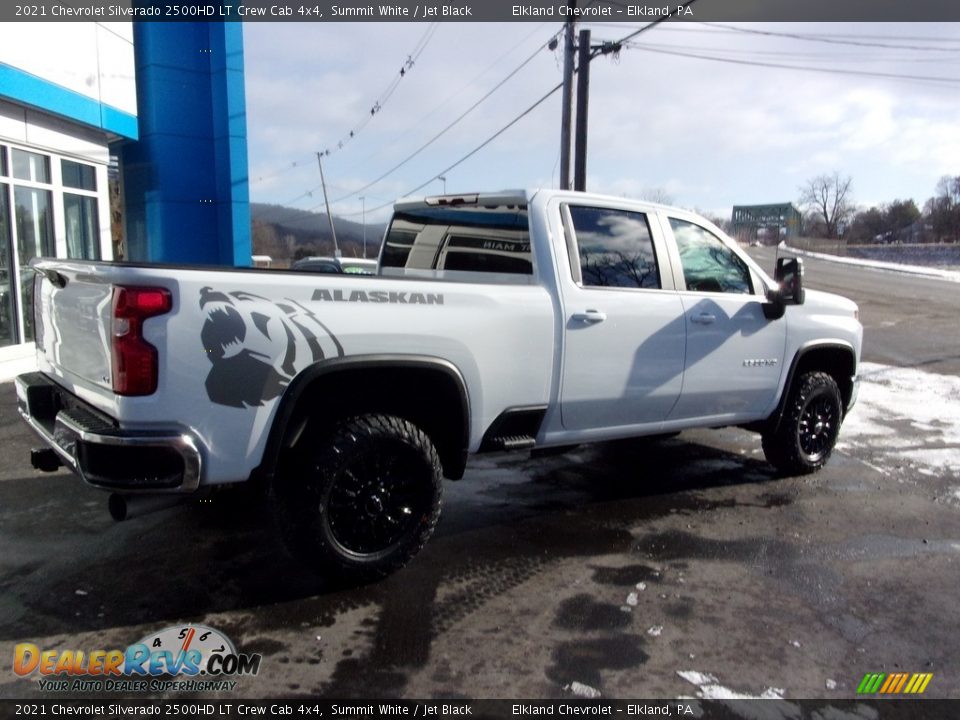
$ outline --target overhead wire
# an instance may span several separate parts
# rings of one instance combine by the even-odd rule
[[[458,95],[463,92],[464,88],[468,87],[482,77],[505,58],[512,53],[521,45],[528,40],[536,33],[544,27],[547,23],[541,23],[485,68],[472,79],[466,83],[462,83],[458,91],[448,96],[429,112],[420,118],[412,127],[416,127],[423,124],[424,120],[432,115]],[[386,174],[376,180],[358,190],[349,193],[346,189],[340,189],[346,194],[330,202],[336,203],[359,194],[380,180],[384,179]],[[283,204],[287,205],[311,196],[317,191],[321,189],[321,185],[317,185],[304,192]],[[456,121],[449,126],[445,128],[436,136],[423,145],[420,150],[424,149],[436,140],[456,123]],[[463,114],[458,120],[462,119],[467,114],[473,110],[476,106],[492,93],[488,93]],[[528,63],[536,54],[536,53],[521,64],[511,75],[515,74],[518,70]],[[318,204],[308,209],[315,210],[321,206]],[[542,49],[543,44],[537,46],[537,54]],[[274,176],[287,171],[285,168],[278,173],[274,173]],[[388,173],[398,169],[399,165],[391,169]],[[501,84],[510,78],[508,77],[501,81]],[[413,159],[411,154],[406,160]],[[394,143],[400,138],[399,137],[394,139]],[[551,38],[555,36],[560,33],[555,33]]]
[[[785,64],[705,55],[697,53],[663,49],[656,49],[639,43],[627,43],[628,47],[654,53],[734,64],[832,74],[860,76],[919,82],[942,83],[953,84],[960,83],[960,78],[890,73],[862,70],[814,67]]]
[[[420,56],[427,46],[439,26],[439,22],[432,22],[414,48],[407,56],[398,73],[387,87],[378,95],[370,109],[369,114],[365,115],[363,120],[346,134],[340,138],[335,145],[335,149],[328,147],[323,150],[321,154],[328,156],[337,151],[341,150],[363,130],[370,121],[382,111],[383,107],[396,90],[402,80],[415,65]]]
[[[814,67],[705,55],[680,49],[631,42],[632,39],[660,24],[681,12],[697,0],[690,0],[669,14],[655,20],[609,45],[624,45],[631,48],[664,54],[697,59],[782,69],[938,83],[958,83],[960,79],[946,77],[877,72],[862,70]],[[932,51],[949,51],[953,48],[936,48],[890,43],[876,43],[849,40],[848,38],[754,30],[716,23],[703,23],[727,32],[748,32],[752,34],[778,36],[841,45]],[[446,174],[482,150],[538,107],[563,86],[562,82],[547,91],[543,96],[473,149],[416,187],[403,194],[412,195]],[[540,52],[542,46],[516,69],[454,121],[384,174],[359,189],[333,201],[341,202],[372,187],[404,165],[438,139],[497,90]],[[392,205],[392,201],[362,211],[369,214],[375,213]],[[360,216],[360,212],[339,213],[340,217]],[[714,48],[711,52],[726,52]],[[599,48],[590,58],[600,53]]]
[[[740,27],[731,25],[729,29],[720,23],[699,22],[696,26],[687,24],[672,24],[661,28],[664,32],[721,35],[742,31]],[[916,35],[889,35],[859,34],[855,36],[859,41],[868,40],[914,42],[947,43],[960,44],[960,37],[955,37]],[[852,36],[847,33],[842,34],[832,33],[792,33],[800,39],[811,38],[829,38],[848,39]],[[634,27],[634,24],[609,22],[592,22],[588,20],[581,23],[586,26],[608,29],[613,28],[626,29]]]
[[[661,49],[694,52],[709,52],[744,56],[775,57],[782,60],[795,60],[809,62],[841,62],[846,61],[868,63],[872,62],[901,63],[917,62],[922,63],[941,63],[952,58],[936,57],[921,57],[891,56],[887,54],[868,55],[847,53],[831,54],[820,52],[787,52],[783,50],[764,50],[735,47],[671,44],[660,44],[644,42],[642,46],[651,49]],[[955,54],[957,59],[960,59],[960,46],[956,49],[943,51]],[[628,43],[627,47],[634,47],[633,43]]]
[[[430,24],[415,46],[408,55],[399,72],[376,98],[369,114],[336,143],[336,150],[326,149],[322,152],[325,156],[343,149],[370,121],[376,115],[382,110],[383,106],[396,90],[400,81],[414,65],[416,61],[429,43],[439,24],[435,22]],[[314,159],[312,157],[293,161],[288,165],[269,173],[259,175],[251,182],[262,182],[279,176],[291,171],[302,167]],[[308,191],[302,195],[297,197],[294,201],[307,195],[313,191]],[[313,190],[319,189],[318,185]]]
[[[403,196],[408,196],[420,190],[438,179],[446,173],[455,168],[484,148],[544,102],[564,85],[561,81],[530,106],[473,149],[456,161],[416,187],[404,193]],[[393,205],[394,200],[366,211],[368,213],[372,213]],[[341,218],[361,214],[355,213],[340,214]]]
[[[843,38],[832,36],[765,30],[714,22],[704,22],[701,24],[711,27],[721,28],[727,31],[755,35],[787,38],[810,42],[817,42],[831,44],[892,49],[904,49],[922,51],[932,51],[945,50],[950,48],[940,48],[901,44],[876,42],[865,40],[855,40],[848,37]]]
[[[396,164],[376,178],[357,190],[331,201],[336,203],[358,194],[378,183],[406,164],[442,137],[450,130],[457,125],[525,67],[548,45],[549,41],[540,46],[517,67],[446,126]]]
[[[510,43],[509,48],[472,78],[464,82],[457,81],[457,90],[446,97],[429,111],[425,113],[414,122],[409,124],[407,128],[420,128],[424,122],[433,117],[440,110],[454,99],[463,93],[466,89],[471,87],[491,70],[507,57],[515,52],[548,23],[544,22],[540,24],[518,41]],[[409,130],[404,130],[387,143],[391,145],[401,140],[408,134]],[[364,162],[378,155],[374,153],[360,161]],[[554,36],[555,37],[562,31],[558,31]]]
[[[438,179],[467,160],[492,142],[539,106],[558,90],[563,87],[563,81],[549,90],[535,102],[485,140],[455,162],[435,174],[430,178],[414,188],[404,193],[405,196],[412,195]],[[629,34],[616,43],[622,43],[640,35],[681,12],[687,7],[693,4],[698,0],[689,0],[687,2],[678,6],[676,10],[651,22],[634,32]],[[390,202],[365,211],[368,213],[376,212],[394,204]],[[347,213],[340,216],[347,217],[356,215],[361,213]]]

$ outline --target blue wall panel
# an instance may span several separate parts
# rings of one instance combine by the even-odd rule
[[[143,23],[134,23],[140,140],[123,148],[128,248],[130,260],[246,266],[250,264],[251,246],[247,164],[242,32],[241,23]]]
[[[17,68],[0,62],[0,96],[56,114],[134,140],[137,136],[137,124],[135,116]]]

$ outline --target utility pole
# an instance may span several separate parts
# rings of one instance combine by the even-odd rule
[[[576,112],[575,146],[574,163],[574,180],[573,189],[577,191],[586,191],[586,169],[589,81],[589,76],[591,56],[591,32],[588,28],[579,31],[578,49]]]
[[[571,19],[565,23],[564,61],[562,99],[560,166],[560,188],[564,190],[570,189],[570,161],[571,139],[572,93],[575,45],[574,38],[575,22]],[[568,0],[568,17],[572,18],[577,4],[577,0]]]
[[[363,258],[366,259],[367,255],[367,242],[366,235],[365,212],[365,196],[361,196],[360,198],[362,205],[363,246]]]
[[[342,255],[341,254],[337,241],[334,225],[331,214],[329,204],[325,183],[321,159],[321,152],[316,153],[321,180],[327,214],[334,246],[334,256],[338,258]]]

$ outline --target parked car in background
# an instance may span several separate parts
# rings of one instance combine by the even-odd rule
[[[320,257],[312,256],[296,260],[291,266],[291,270],[307,271],[321,273],[342,273],[344,272],[337,258],[331,257]]]
[[[377,274],[378,267],[378,263],[376,259],[355,258],[346,258],[340,257],[339,263],[344,273],[351,274],[373,275]]]
[[[321,256],[311,256],[295,261],[291,266],[292,270],[306,271],[324,273],[338,273],[372,275],[377,274],[377,259],[352,258]]]

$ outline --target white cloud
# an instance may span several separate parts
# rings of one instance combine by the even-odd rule
[[[724,64],[624,49],[617,63],[600,57],[591,66],[588,175],[590,189],[631,196],[661,186],[682,205],[721,208],[737,203],[794,200],[799,186],[809,175],[836,170],[853,177],[856,197],[883,201],[913,197],[921,206],[941,175],[960,173],[960,133],[956,133],[954,86]],[[251,185],[253,199],[287,200],[320,183],[309,161],[313,152],[332,145],[362,121],[429,27],[425,24],[339,24],[252,23],[244,26],[251,177],[271,176]],[[330,184],[355,190],[378,176],[436,135],[561,27],[556,23],[442,23],[390,98],[344,150],[324,161]],[[423,183],[478,146],[561,80],[557,55],[543,48],[525,68],[447,134],[366,194],[390,199]],[[450,192],[556,183],[559,138],[559,92],[447,176]],[[686,32],[659,28],[642,37],[659,44],[722,48],[757,59],[789,56],[790,63],[894,73],[931,74],[930,64],[908,63],[909,59],[931,59],[928,52],[831,46],[723,32]],[[847,36],[910,34],[960,37],[960,24],[911,25],[770,26],[775,31],[842,33]],[[594,25],[594,40],[617,38],[629,30]],[[305,170],[274,173],[295,161],[305,162]],[[436,182],[421,192],[439,192],[442,186]]]

